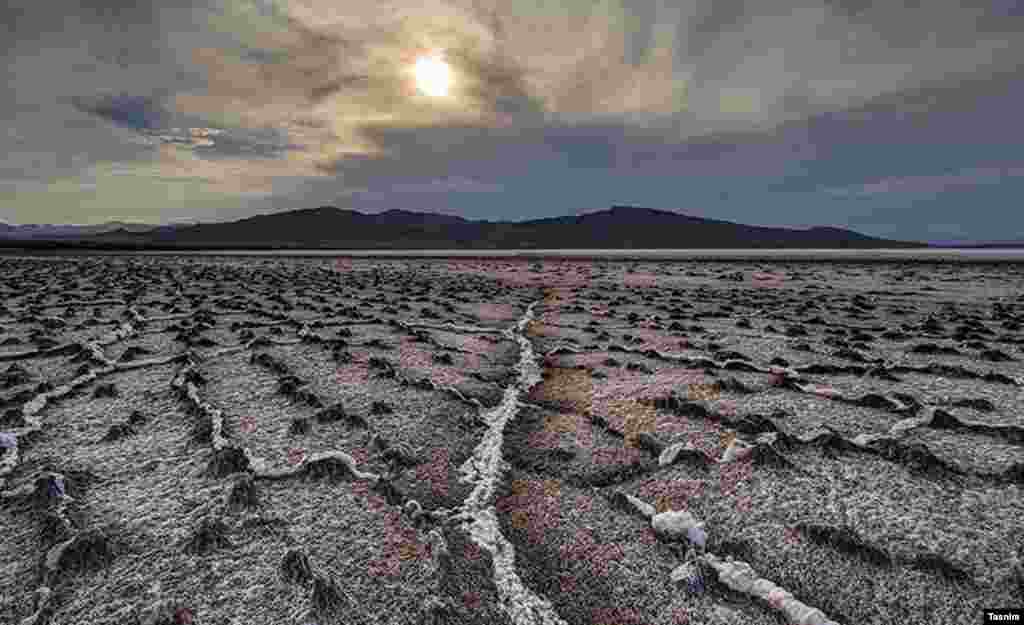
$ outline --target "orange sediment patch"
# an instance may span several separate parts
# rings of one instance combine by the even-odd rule
[[[545,421],[545,429],[552,432],[561,433],[575,433],[578,428],[576,419],[569,415],[563,414],[549,415]]]
[[[554,337],[558,337],[558,328],[545,324],[542,320],[531,320],[526,325],[524,329],[524,334],[530,338]]]
[[[638,447],[637,437],[642,433],[653,434],[657,420],[654,409],[635,400],[626,400],[617,403],[615,410],[624,412],[623,424],[624,444],[628,447]]]
[[[589,412],[591,406],[594,386],[590,373],[585,370],[567,368],[553,367],[546,370],[547,377],[542,382],[532,389],[529,396],[532,401],[544,401],[566,405],[572,410],[585,414]]]
[[[713,401],[719,399],[720,392],[716,385],[712,383],[692,383],[687,385],[687,398],[694,401],[700,400],[705,401]]]

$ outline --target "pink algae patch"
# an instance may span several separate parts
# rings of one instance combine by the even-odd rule
[[[767,600],[770,605],[777,610],[781,610],[785,601],[786,597],[785,591],[784,591],[779,588],[774,588],[769,594]]]
[[[669,510],[684,510],[689,507],[690,501],[698,498],[708,491],[708,483],[703,480],[683,480],[665,479],[663,480],[654,480],[644,484],[637,489],[636,496],[642,500],[652,504],[660,513]]]
[[[443,385],[452,385],[465,382],[468,378],[452,367],[435,363],[432,359],[432,355],[421,350],[407,345],[402,345],[399,349],[398,363],[400,368],[416,376],[426,376],[436,384]]]
[[[604,380],[594,392],[594,405],[615,399],[630,399],[666,397],[674,392],[681,396],[685,396],[691,384],[709,382],[708,376],[700,369],[665,369],[654,374],[634,373],[625,370],[617,373],[615,377]]]
[[[716,461],[722,457],[723,451],[720,433],[708,430],[691,433],[686,442],[712,459]]]
[[[652,433],[656,434],[661,438],[671,441],[678,437],[685,437],[694,430],[698,426],[691,421],[682,419],[678,416],[669,414],[661,411],[655,411],[656,418]]]
[[[400,576],[404,567],[426,559],[429,555],[429,547],[418,539],[416,531],[411,527],[403,525],[400,513],[392,508],[385,513],[384,521],[385,535],[381,556],[370,564],[371,574],[392,577]]]
[[[721,466],[719,477],[719,487],[722,494],[729,496],[736,494],[737,489],[739,485],[745,482],[753,476],[753,471],[752,460],[746,459],[727,463]]]
[[[594,440],[593,426],[589,419],[580,415],[566,414],[556,414],[547,416],[542,429],[532,432],[528,437],[528,441],[531,447],[547,449],[552,449],[568,445],[574,445],[581,448],[589,448],[593,446]]]
[[[464,547],[463,554],[466,559],[471,562],[480,561],[483,557],[483,550],[477,545],[471,542],[467,542]]]
[[[547,311],[535,317],[536,321],[542,324],[557,324],[561,322],[562,314],[560,311]]]
[[[662,371],[656,374],[638,374],[632,375],[626,371],[616,372],[616,377],[605,380],[593,390],[589,404],[589,413],[602,415],[617,428],[623,427],[627,415],[635,413],[653,413],[654,409],[639,400],[644,399],[652,399],[667,396],[674,393],[683,397],[688,397],[690,386],[703,378],[703,373],[686,369]]]
[[[591,611],[591,618],[590,622],[594,625],[640,625],[642,621],[639,615],[635,610],[628,608],[598,608]]]
[[[286,459],[289,465],[298,465],[305,459],[306,455],[305,450],[296,448],[286,450]]]
[[[640,543],[647,547],[651,547],[659,543],[658,538],[651,527],[648,526],[643,528],[639,534]]]
[[[353,494],[365,500],[365,507],[372,510],[383,510],[389,507],[385,499],[380,495],[372,490],[372,485],[368,482],[354,482],[351,486],[351,490]]]
[[[633,447],[600,447],[592,450],[591,455],[593,462],[598,465],[607,466],[625,465],[634,464],[642,460],[643,453],[639,448]]]
[[[370,452],[364,447],[358,447],[351,450],[346,451],[357,463],[361,465],[370,461]]]
[[[618,562],[623,559],[624,553],[620,545],[616,543],[599,541],[595,540],[592,530],[581,528],[576,530],[567,544],[563,544],[559,549],[560,558],[572,562],[585,562],[592,572],[600,576],[606,576],[610,574]]]
[[[511,494],[496,501],[495,507],[499,514],[506,515],[515,529],[526,532],[529,540],[540,543],[548,531],[556,529],[559,525],[561,507],[558,498],[559,490],[557,480],[514,480],[511,485]]]
[[[666,330],[662,330],[645,327],[641,325],[630,330],[626,333],[644,341],[641,343],[633,343],[633,347],[645,350],[652,349],[664,353],[678,353],[687,348],[680,343],[687,340],[682,337],[674,336]]]
[[[653,287],[658,286],[662,278],[655,274],[649,273],[634,272],[632,273],[626,273],[623,278],[622,284],[627,287]]]
[[[757,288],[778,288],[782,286],[786,283],[786,275],[783,273],[759,272],[753,272],[750,276],[751,283]]]
[[[477,336],[456,334],[446,335],[438,340],[443,344],[457,349],[475,353],[473,354],[485,355],[489,354],[495,350],[497,344]]]
[[[366,366],[366,360],[368,360],[368,355],[359,362],[339,366],[337,370],[335,380],[337,384],[355,389],[361,389],[374,378],[370,370]]]
[[[509,304],[487,303],[482,303],[474,305],[470,312],[483,320],[508,320],[515,319],[522,313],[519,309]]]
[[[550,431],[540,430],[529,433],[527,440],[527,444],[532,449],[557,449],[566,438],[562,433]]]
[[[574,505],[576,509],[581,512],[589,512],[593,509],[594,499],[588,495],[579,495],[575,498]]]
[[[448,495],[448,488],[450,464],[450,455],[447,449],[434,449],[431,454],[429,461],[418,465],[415,470],[417,481],[429,483],[432,492],[435,496],[444,497]]]

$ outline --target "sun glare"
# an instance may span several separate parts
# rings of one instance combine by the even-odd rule
[[[421,57],[416,61],[414,70],[417,87],[424,94],[434,97],[441,97],[449,95],[452,79],[451,67],[438,55]]]

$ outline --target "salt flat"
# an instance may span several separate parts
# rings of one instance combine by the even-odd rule
[[[1021,265],[783,260],[684,261],[515,258],[347,258],[199,255],[0,256],[0,427],[6,447],[0,459],[0,621],[28,624],[533,623],[607,624],[798,623],[885,624],[976,623],[982,608],[1024,604],[1024,272]],[[684,511],[701,524],[706,540],[664,529]]]

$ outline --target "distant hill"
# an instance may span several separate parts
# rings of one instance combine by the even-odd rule
[[[835,227],[819,227],[801,230],[747,225],[647,208],[620,206],[585,214],[514,222],[473,221],[453,216],[397,210],[374,214],[326,206],[256,216],[230,222],[158,227],[142,230],[120,227],[74,237],[58,236],[51,239],[82,247],[107,247],[196,249],[209,248],[300,249],[610,249],[769,248],[924,248],[926,243],[886,240]]]
[[[1024,248],[1024,240],[975,241],[947,240],[941,241],[930,241],[929,245],[933,247],[948,248],[998,248],[1003,249]]]
[[[94,225],[65,225],[43,224],[14,225],[0,222],[0,239],[37,240],[47,240],[74,239],[112,232],[121,231],[132,233],[138,233],[149,232],[158,226],[147,224],[135,224],[115,221]]]

